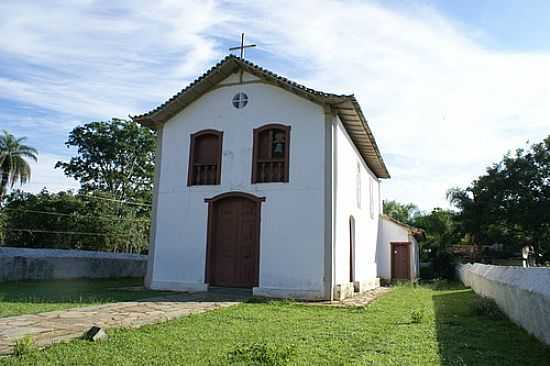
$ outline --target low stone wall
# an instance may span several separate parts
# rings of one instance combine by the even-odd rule
[[[0,281],[28,280],[74,279],[81,278],[108,278],[145,277],[147,257],[142,255],[71,250],[15,248],[7,247],[0,247]]]
[[[486,265],[480,264],[467,264],[457,267],[458,276],[465,285],[470,287],[481,296],[492,298],[510,319],[550,346],[550,268],[530,268]]]

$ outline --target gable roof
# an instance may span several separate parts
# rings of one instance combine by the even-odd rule
[[[156,108],[141,115],[131,116],[132,120],[150,128],[157,128],[174,116],[212,88],[235,72],[241,70],[245,71],[259,78],[264,82],[279,87],[316,103],[330,106],[339,117],[351,138],[367,165],[378,178],[389,178],[390,176],[369,126],[359,104],[354,95],[340,95],[314,90],[287,79],[248,61],[237,57],[233,55],[229,55],[185,88]]]
[[[415,237],[415,239],[420,240],[425,238],[425,232],[423,229],[417,228],[407,224],[401,222],[386,214],[381,215],[383,219],[393,223],[402,227],[408,230],[409,234]]]

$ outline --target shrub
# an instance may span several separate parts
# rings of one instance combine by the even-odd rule
[[[434,277],[433,263],[428,263],[426,264],[421,264],[420,267],[419,272],[419,276],[421,280],[432,280]]]
[[[0,238],[4,237],[4,245],[20,247],[37,248],[72,249],[141,253],[146,251],[149,238],[149,207],[129,205],[114,201],[116,197],[107,193],[98,192],[92,195],[75,194],[71,191],[55,193],[49,193],[46,189],[36,194],[16,190],[6,197],[0,220],[0,229],[4,226],[3,233]]]
[[[412,324],[413,323],[417,323],[415,324],[421,323],[424,317],[424,311],[421,309],[417,309],[419,310],[415,310],[411,311],[410,316]]]
[[[494,300],[486,297],[477,297],[472,303],[472,310],[474,314],[481,316],[485,316],[491,319],[496,320],[501,320],[506,318],[503,312],[498,306]]]
[[[433,268],[434,276],[441,279],[454,280],[456,276],[455,269],[456,264],[456,260],[455,256],[445,251],[441,250],[436,255],[433,259]]]
[[[230,364],[245,365],[280,366],[287,365],[296,352],[294,345],[273,345],[265,343],[254,343],[250,345],[238,345],[233,351],[228,354],[228,360]]]
[[[20,357],[24,355],[29,354],[35,351],[36,348],[32,339],[30,336],[26,336],[22,338],[17,340],[14,346],[14,350],[13,351],[15,356]]]

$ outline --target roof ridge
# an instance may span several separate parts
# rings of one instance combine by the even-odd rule
[[[234,61],[243,66],[249,67],[278,80],[309,93],[325,97],[344,98],[349,98],[354,96],[354,94],[338,94],[317,90],[296,82],[258,65],[249,60],[232,55],[231,53],[223,58],[205,72],[199,76],[184,88],[171,97],[166,101],[155,108],[147,112],[140,115],[130,116],[132,118],[141,119],[151,115],[160,110],[204,79],[217,69],[221,67],[230,60]]]
[[[367,121],[354,94],[337,94],[320,91],[305,86],[258,65],[249,60],[229,54],[166,101],[150,111],[140,115],[129,117],[135,121],[152,128],[157,127],[225,79],[239,70],[245,71],[276,87],[281,88],[323,106],[329,105],[335,114],[339,115],[343,124],[352,136],[353,143],[357,146],[364,160],[377,177],[386,179],[390,177]]]

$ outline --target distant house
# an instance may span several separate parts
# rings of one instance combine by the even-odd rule
[[[414,280],[418,279],[420,262],[419,257],[420,250],[418,240],[424,236],[424,232],[421,230],[400,222],[384,214],[380,222],[380,234],[378,244],[376,260],[378,267],[378,276],[383,279],[388,280]]]
[[[378,286],[380,271],[377,254],[381,239],[404,242],[402,237],[380,236],[382,210],[381,181],[390,177],[361,107],[353,95],[337,95],[307,88],[240,58],[229,56],[155,110],[133,118],[137,122],[158,130],[158,153],[150,251],[146,287],[157,289],[203,291],[213,286],[251,288],[256,295],[310,299],[342,298]]]

